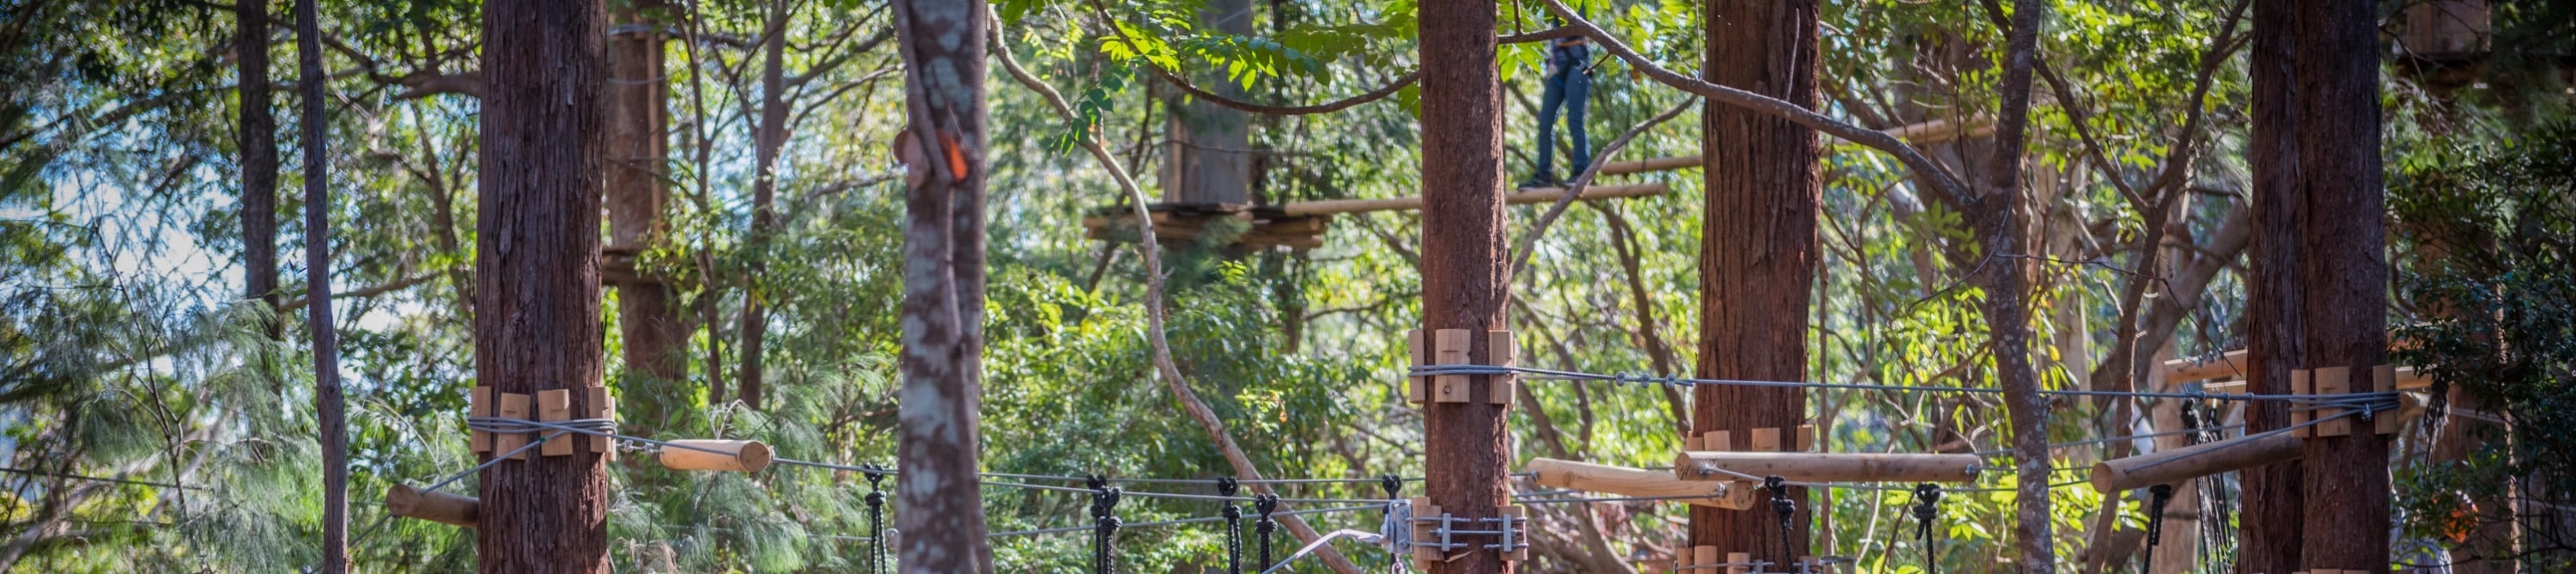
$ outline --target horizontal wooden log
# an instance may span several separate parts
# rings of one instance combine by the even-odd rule
[[[1672,473],[1536,457],[1527,464],[1526,470],[1532,473],[1534,482],[1544,486],[1618,495],[1625,497],[1669,497],[1703,495],[1708,497],[1674,500],[1692,505],[1737,510],[1749,508],[1754,503],[1753,489],[1748,483],[1732,482],[1682,481]]]
[[[2178,481],[2277,462],[2296,460],[2301,457],[2302,439],[2287,433],[2262,436],[2243,437],[2095,463],[2091,473],[2091,482],[2098,492],[2109,493]]]
[[[1779,476],[1795,482],[1970,482],[1976,477],[1974,470],[1981,460],[1978,456],[1963,454],[1905,454],[1687,451],[1677,458],[1675,474],[1684,481],[1744,480],[1721,470],[1759,477]]]
[[[392,516],[425,520],[469,528],[477,527],[479,515],[479,499],[446,492],[424,492],[406,485],[398,485],[389,488],[385,497],[385,503]]]
[[[2247,352],[2243,350],[2227,351],[2217,359],[2204,361],[2192,359],[2176,359],[2163,363],[2164,379],[2169,383],[2177,383],[2222,378],[2242,378],[2248,366]]]
[[[702,471],[756,472],[766,468],[773,460],[772,451],[760,441],[739,440],[684,439],[668,441],[679,447],[668,446],[661,448],[658,458],[665,467],[673,470]],[[719,452],[707,452],[695,449],[713,450]]]
[[[1905,140],[1919,146],[1992,136],[1995,125],[1990,117],[1976,116],[1956,127],[1944,118],[1884,130],[1881,132]],[[1697,155],[1660,157],[1638,160],[1612,162],[1602,166],[1602,175],[1619,175],[1702,167],[1703,158]],[[1833,136],[1820,134],[1824,145],[1835,145],[1847,142]]]
[[[1385,211],[1409,211],[1422,209],[1423,200],[1420,196],[1398,198],[1331,200],[1289,203],[1276,206],[1282,213],[1292,216],[1304,216]],[[1590,200],[1658,195],[1669,191],[1666,185],[1658,183],[1652,184],[1606,186],[1598,185],[1587,187],[1578,199]],[[1562,188],[1540,188],[1521,190],[1505,195],[1506,202],[1510,204],[1553,202],[1565,194]]]

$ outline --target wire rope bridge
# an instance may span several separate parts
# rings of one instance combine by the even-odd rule
[[[1505,506],[1500,516],[1465,517],[1443,512],[1423,498],[1401,498],[1403,485],[1421,478],[1196,479],[1126,478],[985,472],[983,485],[1090,497],[1089,525],[995,532],[994,538],[1089,533],[1093,573],[1117,572],[1117,536],[1124,529],[1223,523],[1228,573],[1274,572],[1336,540],[1371,544],[1389,551],[1388,571],[1398,571],[1466,549],[1497,549],[1525,560],[1532,541],[1524,506]],[[2007,450],[1949,454],[1812,452],[1818,440],[1813,426],[1753,430],[1740,450],[1726,431],[1689,438],[1668,469],[1639,469],[1539,458],[1517,475],[1547,489],[1525,491],[1512,497],[1521,504],[1665,501],[1715,508],[1774,512],[1787,530],[1796,509],[1789,487],[1909,492],[1928,564],[1943,494],[2012,489],[1974,485],[1981,471],[2011,468],[1987,461],[2012,458]],[[621,434],[606,389],[590,389],[597,411],[575,419],[566,410],[569,390],[544,391],[532,397],[476,387],[467,423],[473,452],[491,455],[485,462],[422,487],[395,485],[385,496],[390,515],[473,528],[478,520],[479,500],[442,490],[502,461],[572,454],[574,442],[587,440],[596,453],[647,453],[672,470],[758,473],[777,465],[859,473],[869,482],[867,535],[830,538],[867,543],[869,571],[880,572],[888,560],[882,482],[899,471],[872,465],[846,465],[779,457],[760,441],[729,439],[657,439]],[[2360,370],[2337,368],[2296,372],[2293,393],[2159,392],[2044,390],[2050,396],[2179,399],[2220,402],[2282,401],[2292,405],[2292,426],[2095,464],[2088,479],[2048,485],[2057,488],[2089,484],[2103,493],[2149,487],[2160,510],[2173,482],[2297,458],[2304,437],[2394,431],[2414,407],[2399,391],[2400,370],[2384,367]],[[1464,402],[1468,375],[1488,375],[1496,386],[1531,381],[1601,382],[1642,387],[1727,385],[1927,393],[1995,394],[1995,388],[1735,380],[1582,372],[1516,367],[1508,331],[1489,333],[1499,365],[1463,365],[1467,332],[1443,329],[1428,349],[1414,332],[1407,398],[1416,402]],[[1845,558],[1808,556],[1791,565],[1752,560],[1750,554],[1701,545],[1673,558],[1673,570],[1712,569],[1732,573],[1823,572]],[[1335,530],[1275,560],[1276,517],[1371,512],[1379,513],[1376,530]],[[1133,497],[1217,502],[1217,515],[1130,523],[1119,517],[1120,502]],[[1375,484],[1385,495],[1378,498],[1295,498],[1241,494],[1241,486],[1253,484]],[[2227,426],[2050,444],[2052,450],[2164,436],[2238,429]],[[1243,554],[1244,503],[1251,506],[1257,553],[1247,569]],[[1209,493],[1125,489],[1121,486],[1198,486]],[[385,524],[381,517],[359,536],[370,536]],[[1583,491],[1611,496],[1578,497]]]

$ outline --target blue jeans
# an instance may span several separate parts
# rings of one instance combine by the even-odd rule
[[[1535,175],[1538,180],[1554,180],[1553,160],[1556,149],[1555,130],[1556,119],[1561,105],[1565,109],[1566,119],[1572,140],[1569,158],[1571,173],[1577,176],[1589,167],[1590,157],[1588,135],[1585,123],[1591,77],[1578,70],[1569,69],[1548,77],[1545,82],[1539,114],[1538,159]]]

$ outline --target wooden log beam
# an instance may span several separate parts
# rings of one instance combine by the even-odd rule
[[[773,453],[763,442],[747,440],[682,439],[669,442],[680,447],[664,447],[657,458],[668,469],[690,471],[758,472],[766,468],[773,460]]]
[[[2303,440],[2288,433],[2237,438],[2095,463],[2091,473],[2091,483],[2098,492],[2110,493],[2253,467],[2276,462],[2295,460],[2301,456]]]
[[[1797,482],[1970,482],[1976,477],[1975,468],[1981,458],[1967,454],[1912,454],[1686,451],[1677,458],[1675,474],[1684,481],[1742,480],[1721,470],[1761,477],[1778,476]]]
[[[1284,215],[1300,216],[1387,211],[1416,211],[1422,209],[1423,199],[1419,196],[1398,198],[1331,200],[1289,203],[1276,206]],[[1587,187],[1578,199],[1590,200],[1658,195],[1669,191],[1666,185],[1658,183],[1652,184]],[[1553,202],[1565,194],[1562,188],[1535,188],[1521,190],[1505,195],[1506,204],[1520,204]]]
[[[1947,119],[1935,120],[1883,130],[1887,134],[1910,141],[1918,146],[1992,136],[1994,123],[1990,117],[1976,116],[1955,127]],[[1702,167],[1704,158],[1698,155],[1688,155],[1615,162],[1603,165],[1602,175],[1619,175]],[[1819,134],[1825,145],[1836,145],[1848,142],[1827,134]]]
[[[480,501],[476,498],[445,492],[424,492],[409,486],[397,484],[389,488],[385,497],[385,503],[392,516],[425,520],[469,528],[477,528]]]
[[[1672,473],[1536,457],[1525,466],[1533,476],[1533,481],[1540,485],[1633,497],[1671,497],[1704,495],[1708,497],[1674,500],[1692,505],[1737,510],[1750,508],[1754,501],[1754,489],[1746,483],[1734,482],[1682,481]]]

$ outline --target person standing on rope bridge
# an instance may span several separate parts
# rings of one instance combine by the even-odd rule
[[[1592,72],[1588,37],[1577,35],[1550,40],[1545,64],[1544,88],[1538,118],[1538,160],[1533,176],[1519,186],[1525,188],[1548,187],[1565,184],[1555,173],[1552,165],[1556,149],[1555,126],[1559,110],[1563,109],[1572,141],[1568,156],[1570,172],[1578,176],[1588,168],[1591,160],[1586,119]]]

